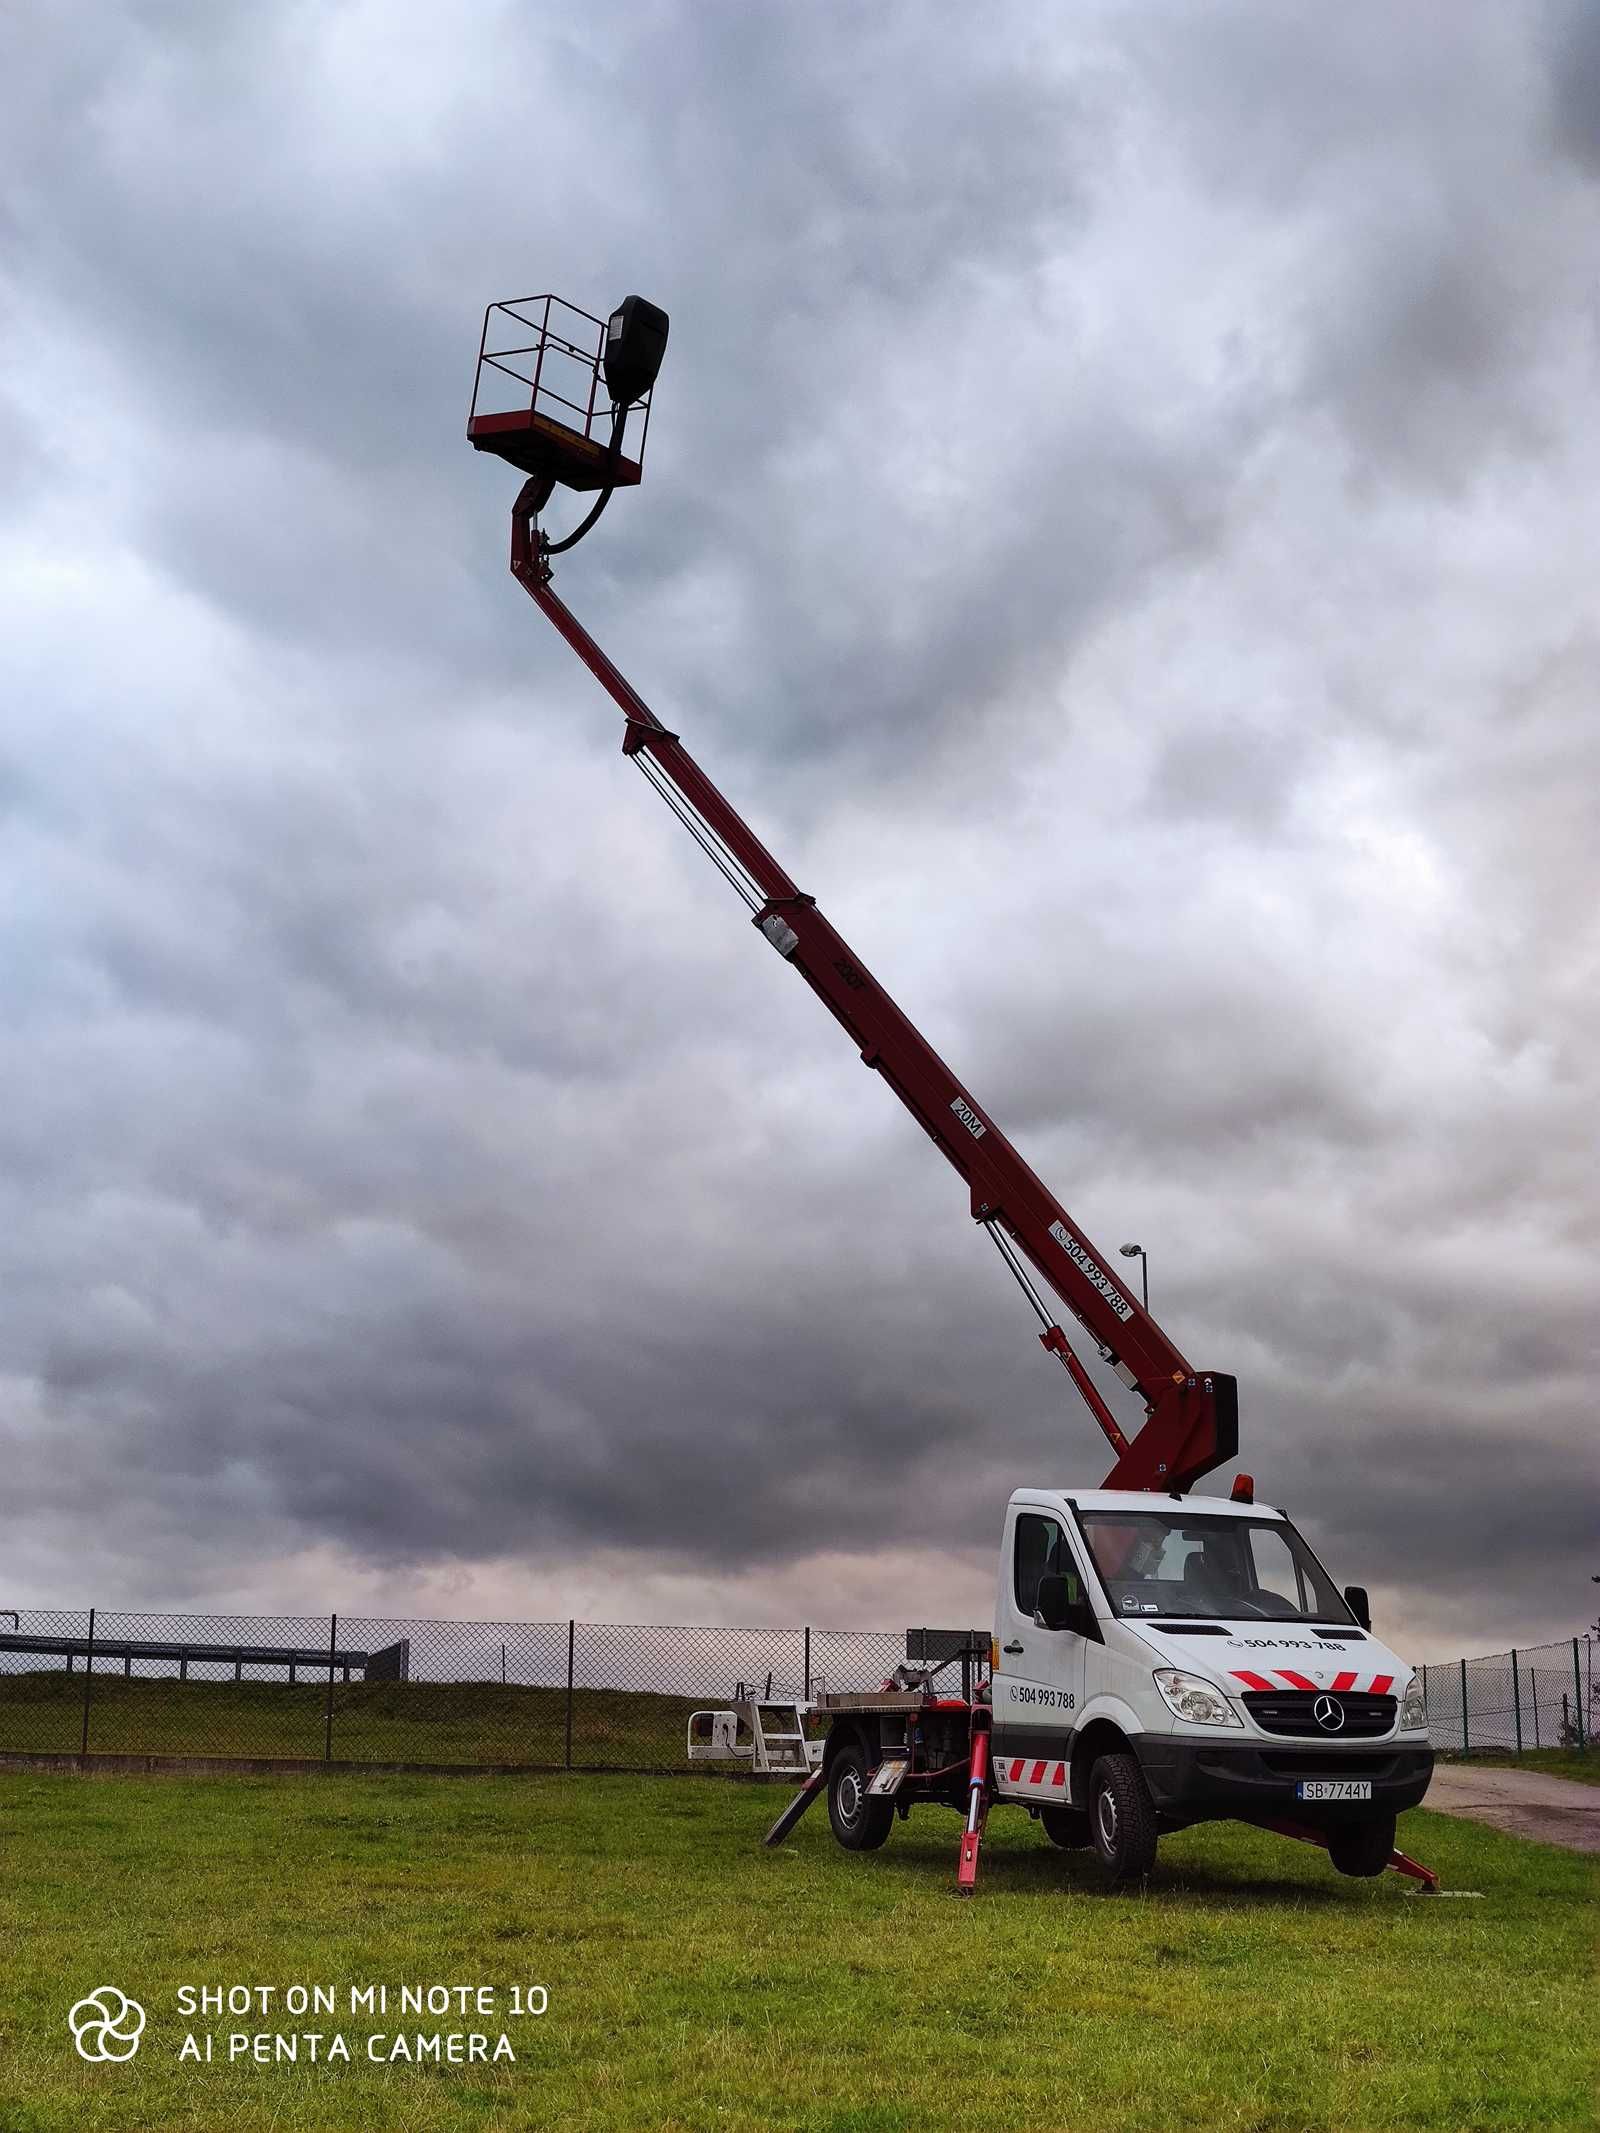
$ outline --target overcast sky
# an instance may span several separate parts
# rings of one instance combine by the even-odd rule
[[[1101,1246],[1146,1244],[1154,1312],[1190,1359],[1239,1376],[1241,1461],[1418,1659],[1572,1634],[1594,1610],[1600,887],[1600,12],[1579,6],[731,4],[25,4],[0,28],[1,633],[0,1602],[885,1626],[988,1621],[1002,1509],[1018,1483],[1098,1483],[1107,1455],[945,1167],[620,755],[617,714],[504,570],[513,473],[462,439],[482,305],[549,288],[599,311],[636,288],[673,315],[644,482],[559,569],[558,585]]]

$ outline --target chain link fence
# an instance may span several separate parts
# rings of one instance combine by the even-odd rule
[[[1435,1748],[1464,1755],[1495,1748],[1516,1754],[1539,1749],[1583,1750],[1593,1746],[1600,1723],[1594,1675],[1595,1639],[1592,1635],[1483,1657],[1421,1667],[1431,1739]]]
[[[683,1771],[687,1720],[696,1707],[725,1704],[741,1687],[765,1696],[802,1698],[818,1688],[877,1688],[906,1656],[905,1633],[547,1622],[449,1622],[349,1617],[206,1617],[92,1611],[0,1610],[0,1753],[92,1756],[137,1755],[447,1767]]]
[[[725,1704],[741,1687],[768,1697],[878,1687],[907,1656],[904,1633],[549,1622],[451,1622],[332,1616],[200,1617],[89,1610],[0,1610],[0,1754],[193,1756],[419,1766],[651,1771],[684,1770],[686,1722],[692,1709]],[[1451,1753],[1589,1747],[1600,1728],[1591,1637],[1421,1668],[1434,1747]]]

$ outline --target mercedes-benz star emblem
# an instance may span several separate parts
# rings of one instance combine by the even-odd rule
[[[1321,1694],[1312,1706],[1312,1714],[1316,1722],[1322,1729],[1332,1733],[1343,1729],[1345,1722],[1345,1711],[1341,1702],[1330,1694]]]

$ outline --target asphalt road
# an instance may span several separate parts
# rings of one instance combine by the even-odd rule
[[[1467,1816],[1506,1832],[1586,1853],[1600,1853],[1600,1788],[1539,1772],[1442,1762],[1437,1764],[1423,1805],[1432,1810]]]

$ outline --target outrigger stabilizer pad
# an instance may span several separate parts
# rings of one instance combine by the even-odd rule
[[[826,1771],[819,1765],[799,1791],[789,1802],[763,1838],[764,1846],[773,1847],[783,1842],[825,1787],[827,1779]]]

